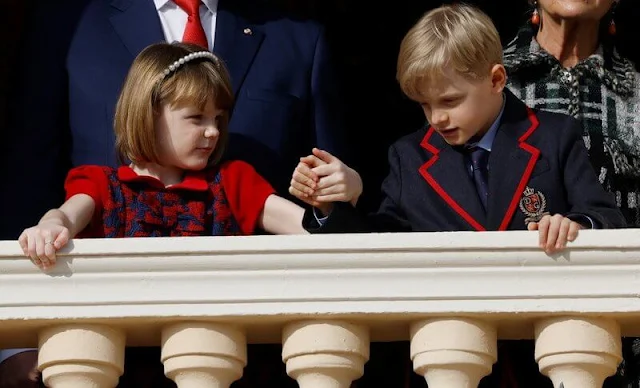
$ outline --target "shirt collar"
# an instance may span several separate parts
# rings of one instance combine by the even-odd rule
[[[498,115],[495,120],[492,124],[489,129],[484,135],[478,142],[474,144],[477,147],[479,147],[491,152],[493,143],[498,129],[501,123],[501,119],[504,111],[505,106],[506,98],[503,93],[503,100],[501,109]]]
[[[200,171],[190,171],[186,172],[183,181],[177,184],[166,187],[161,181],[156,178],[137,174],[133,169],[128,166],[120,166],[117,171],[118,178],[121,182],[128,183],[142,183],[153,187],[170,191],[180,190],[189,191],[196,191],[200,192],[209,190],[209,184],[207,180],[207,175],[206,170]]]
[[[161,10],[165,5],[171,1],[172,0],[154,0],[154,4],[155,4],[157,10]]]
[[[218,0],[201,0],[208,9],[211,12],[215,14],[217,12],[218,4]],[[160,11],[161,9],[169,4],[174,4],[172,0],[154,0],[155,5],[157,10]]]

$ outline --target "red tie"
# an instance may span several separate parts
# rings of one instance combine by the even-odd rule
[[[173,0],[175,4],[185,11],[188,15],[188,18],[182,41],[186,43],[193,43],[201,46],[206,49],[208,49],[208,44],[205,32],[200,19],[199,8],[202,0]]]

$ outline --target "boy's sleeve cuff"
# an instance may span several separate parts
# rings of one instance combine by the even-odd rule
[[[319,226],[322,227],[326,222],[329,216],[329,215],[322,217],[318,214],[318,209],[314,207],[312,210],[314,217]]]
[[[600,228],[594,220],[590,217],[584,214],[576,213],[572,214],[568,214],[566,217],[573,221],[578,223],[580,224],[587,229],[600,229]]]

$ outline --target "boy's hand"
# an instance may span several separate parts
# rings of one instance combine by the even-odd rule
[[[56,259],[56,251],[62,248],[69,241],[69,231],[66,227],[54,222],[45,222],[24,230],[19,237],[18,241],[25,255],[31,258],[32,262],[40,268],[46,270],[55,265]]]
[[[314,148],[311,155],[302,158],[293,175],[289,192],[300,199],[316,207],[320,204],[339,201],[344,202],[350,202],[354,207],[362,191],[362,181],[358,173],[350,168],[336,157],[325,151]]]
[[[551,254],[565,248],[568,241],[573,242],[577,237],[579,229],[585,229],[582,225],[559,214],[551,215],[546,215],[538,222],[532,222],[528,224],[528,231],[539,230],[539,245],[547,254]]]

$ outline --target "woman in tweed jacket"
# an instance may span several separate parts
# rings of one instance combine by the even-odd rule
[[[594,0],[581,2],[565,0],[540,0],[531,2],[535,11],[530,22],[522,28],[504,51],[504,63],[509,76],[509,88],[531,107],[569,114],[582,122],[584,130],[583,136],[592,163],[604,187],[613,194],[630,227],[640,227],[640,76],[631,61],[619,55],[613,45],[615,32],[614,11],[620,0]],[[640,388],[640,338],[623,339],[624,360],[619,369],[618,374],[605,382],[605,387]]]
[[[592,164],[596,170],[604,187],[615,195],[617,202],[630,227],[640,227],[640,78],[632,63],[619,55],[613,46],[615,27],[612,17],[618,1],[610,0],[596,0],[579,2],[564,0],[537,0],[536,7],[538,25],[528,23],[504,51],[505,66],[509,75],[509,88],[531,107],[566,113],[581,121],[584,128],[584,140],[589,152]]]

